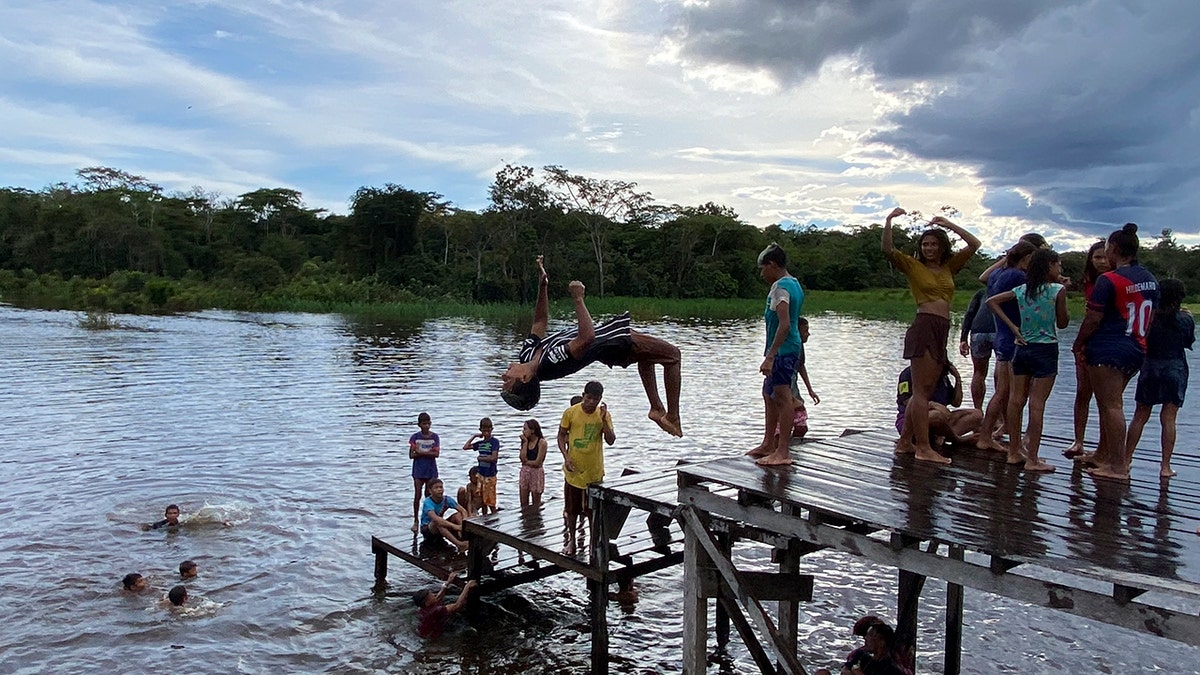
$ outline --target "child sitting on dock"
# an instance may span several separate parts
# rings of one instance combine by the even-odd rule
[[[457,498],[459,505],[463,507],[467,513],[467,517],[472,517],[479,514],[482,504],[482,480],[479,474],[479,470],[477,466],[472,466],[468,472],[468,481],[467,485],[460,487],[457,494]]]
[[[482,500],[480,511],[483,515],[497,512],[496,502],[497,466],[501,442],[492,435],[493,424],[489,417],[485,417],[480,420],[479,427],[480,432],[472,436],[463,446],[464,450],[472,449],[476,451],[478,458],[478,474],[481,480],[481,492]]]
[[[429,483],[429,496],[425,498],[421,506],[420,531],[427,538],[441,537],[453,544],[461,551],[466,551],[468,545],[462,538],[462,522],[466,517],[466,512],[454,498],[444,494],[444,485],[440,479],[434,478]]]
[[[940,452],[943,443],[962,443],[978,432],[983,416],[983,412],[971,407],[962,408],[963,394],[961,375],[952,363],[946,362],[929,400],[928,426],[930,435],[929,444]],[[911,397],[912,378],[910,367],[906,367],[899,375],[897,386],[897,415],[895,423],[898,433],[903,433],[908,402]],[[913,443],[915,439],[900,437],[896,443],[896,453],[909,454],[914,452]],[[949,408],[954,405],[957,409]]]
[[[440,453],[440,440],[437,434],[431,431],[431,416],[426,412],[421,412],[418,417],[419,431],[410,437],[409,457],[413,460],[412,471],[415,492],[413,505],[414,509],[412,531],[417,533],[419,519],[423,517],[420,507],[428,482],[438,477],[437,464],[436,460]]]
[[[420,637],[428,639],[435,639],[441,636],[449,619],[464,608],[471,593],[477,585],[476,580],[471,580],[466,583],[460,595],[453,603],[445,604],[443,601],[447,590],[457,577],[457,573],[452,573],[436,593],[425,589],[415,592],[412,597],[414,603],[418,608],[418,623],[417,632]]]

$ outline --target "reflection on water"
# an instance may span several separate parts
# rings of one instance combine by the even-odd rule
[[[464,625],[436,644],[420,644],[408,593],[432,581],[423,573],[392,562],[392,593],[380,600],[371,595],[370,534],[404,541],[412,494],[406,443],[420,411],[429,411],[445,448],[438,467],[451,487],[464,481],[473,455],[458,450],[487,414],[506,448],[514,447],[525,415],[506,408],[496,394],[500,375],[522,337],[514,328],[459,317],[396,324],[328,316],[210,312],[174,317],[127,317],[131,329],[90,333],[78,328],[76,314],[0,308],[0,612],[8,618],[0,640],[0,671],[249,671],[580,673],[587,671],[586,593],[580,581],[563,577],[489,599],[476,630]],[[684,439],[671,439],[645,418],[647,407],[636,373],[592,367],[585,375],[603,380],[618,436],[607,467],[668,468],[679,460],[739,455],[763,433],[759,374],[763,327],[753,321],[693,324],[657,323],[646,329],[680,346],[684,356]],[[1195,650],[1101,626],[1076,643],[1078,620],[967,592],[967,672],[1002,672],[1033,657],[1042,672],[1103,669],[1132,672],[1195,662]],[[830,437],[847,428],[884,428],[891,424],[903,325],[824,314],[813,318],[807,365],[822,404],[810,407],[810,435]],[[893,615],[895,579],[841,555],[809,555],[804,566],[819,571],[816,599],[806,607],[801,639],[806,659],[830,663],[851,645],[848,627],[864,611]],[[668,570],[641,581],[641,601],[633,612],[610,610],[615,673],[677,672],[681,664],[678,570]],[[1157,523],[1116,523],[1089,503],[1077,505],[1076,516],[1117,537],[1155,538],[1156,527],[1195,527],[1185,513]],[[202,574],[187,584],[205,611],[175,614],[157,606],[185,558],[198,561]],[[549,430],[585,377],[547,383],[536,415]],[[1062,435],[1069,431],[1069,375],[1050,398],[1046,432]],[[157,519],[168,502],[178,503],[192,520],[176,531],[143,532],[137,525]],[[500,507],[515,508],[517,461],[508,453],[501,458]],[[923,659],[936,659],[941,617],[931,610],[922,616]],[[1186,407],[1180,417],[1180,454],[1193,454],[1199,418]],[[143,596],[122,595],[118,579],[131,570],[148,576],[154,591]],[[950,482],[928,491],[930,500],[971,500],[971,486]],[[753,662],[737,646],[722,672],[753,673]],[[987,506],[1023,514],[1036,496],[1015,490],[1010,503]],[[547,498],[560,492],[551,452]],[[753,548],[739,555],[766,565],[770,552]],[[963,512],[915,505],[913,516]],[[1180,461],[1181,474],[1198,470],[1195,462]],[[1153,421],[1144,438],[1158,438]],[[954,528],[953,518],[930,526]],[[940,591],[929,584],[933,608]]]

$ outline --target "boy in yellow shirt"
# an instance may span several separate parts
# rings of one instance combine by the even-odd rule
[[[587,519],[589,530],[591,526],[591,512],[587,502],[587,485],[603,480],[604,472],[603,447],[601,439],[610,446],[615,443],[616,438],[610,413],[602,403],[603,385],[597,381],[590,381],[585,386],[582,402],[569,408],[563,413],[557,438],[558,447],[564,458],[563,469],[565,478],[564,493],[564,508],[566,545],[563,550],[563,555],[572,556],[576,554],[576,535],[581,514]]]

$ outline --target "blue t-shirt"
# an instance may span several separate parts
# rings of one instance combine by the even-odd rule
[[[442,518],[447,510],[456,511],[459,505],[454,498],[448,495],[444,495],[441,502],[435,502],[432,497],[425,497],[421,505],[420,524],[423,527],[429,525],[431,521],[429,514],[429,510],[435,513]]]
[[[989,278],[987,286],[988,296],[991,297],[1013,289],[1020,285],[1025,283],[1026,275],[1024,271],[1017,268],[1005,268],[995,271]],[[994,316],[996,336],[995,341],[1001,344],[1012,344],[1015,340],[1015,336],[1005,322]],[[1021,323],[1021,314],[1015,299],[1001,304],[1001,309],[1008,318],[1019,327]]]
[[[795,277],[787,275],[773,283],[768,294],[764,316],[766,324],[766,346],[763,353],[769,350],[779,326],[779,317],[776,309],[780,303],[786,301],[789,307],[789,324],[787,338],[778,351],[779,354],[801,354],[802,344],[798,329],[798,320],[801,315],[804,298],[803,290]]]
[[[1103,317],[1091,339],[1104,343],[1130,341],[1141,352],[1146,352],[1146,339],[1159,297],[1157,279],[1148,271],[1136,263],[1105,273],[1098,278],[1087,303],[1088,310],[1103,312]]]
[[[1195,324],[1194,317],[1189,313],[1180,310],[1173,315],[1159,316],[1152,323],[1147,339],[1147,358],[1154,359],[1167,359],[1186,360],[1184,349],[1192,349],[1195,339]]]
[[[479,460],[478,463],[478,472],[480,476],[487,477],[493,477],[497,475],[497,462],[491,461],[484,461],[485,458],[491,459],[498,455],[500,448],[500,441],[494,436],[487,439],[482,439],[472,444],[472,448],[477,452]]]

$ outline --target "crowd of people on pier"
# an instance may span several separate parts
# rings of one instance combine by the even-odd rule
[[[1175,443],[1175,418],[1184,401],[1189,374],[1185,353],[1195,340],[1195,320],[1181,305],[1187,291],[1177,279],[1158,280],[1136,260],[1139,246],[1136,224],[1128,223],[1088,250],[1082,285],[1088,308],[1071,349],[1075,363],[1076,387],[1074,439],[1063,455],[1089,466],[1088,471],[1097,478],[1128,481],[1133,452],[1154,406],[1162,406],[1161,477],[1175,475],[1170,463]],[[971,300],[959,338],[959,352],[972,358],[972,403],[982,409],[991,357],[995,356],[995,389],[973,438],[976,447],[1004,452],[1008,463],[1020,465],[1028,472],[1055,471],[1040,455],[1044,408],[1058,375],[1059,331],[1069,324],[1066,295],[1072,281],[1063,277],[1059,257],[1038,234],[1027,234],[979,278],[987,285]],[[977,250],[980,241],[965,230],[939,215],[929,222],[935,226],[921,234],[915,256],[896,250],[892,244],[892,221],[906,212],[898,207],[885,220],[882,245],[885,254],[908,279],[918,314],[905,336],[904,357],[910,361],[912,382],[896,452],[913,452],[918,460],[949,464],[950,459],[932,447],[931,439],[950,434],[931,432],[929,405],[948,366],[949,310],[954,291],[953,276]],[[1086,453],[1082,446],[1092,397],[1099,411],[1100,430],[1096,453]],[[1127,424],[1123,408],[1123,392],[1135,374],[1138,378],[1133,419]],[[945,230],[955,233],[965,244],[954,253]],[[1028,421],[1022,430],[1025,407],[1029,406]],[[1006,445],[997,440],[1006,433]]]

